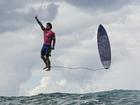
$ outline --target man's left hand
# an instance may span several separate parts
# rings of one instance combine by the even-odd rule
[[[51,50],[54,50],[54,47],[51,47]]]

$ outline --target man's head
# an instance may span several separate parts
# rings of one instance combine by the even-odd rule
[[[47,30],[51,30],[52,28],[52,24],[48,22],[47,24],[46,22],[46,28]]]

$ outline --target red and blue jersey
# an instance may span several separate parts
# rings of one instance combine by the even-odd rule
[[[51,45],[52,41],[55,37],[55,33],[54,32],[50,30],[48,31],[49,30],[44,30],[44,44],[49,45]]]

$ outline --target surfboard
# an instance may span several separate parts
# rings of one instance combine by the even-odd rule
[[[103,65],[105,69],[109,69],[111,64],[111,50],[110,43],[107,32],[106,31],[104,27],[102,27],[104,26],[100,24],[98,28],[97,37],[98,49],[101,61],[101,62]]]

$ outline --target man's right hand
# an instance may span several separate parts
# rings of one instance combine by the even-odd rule
[[[38,19],[36,15],[35,17],[36,21]]]

